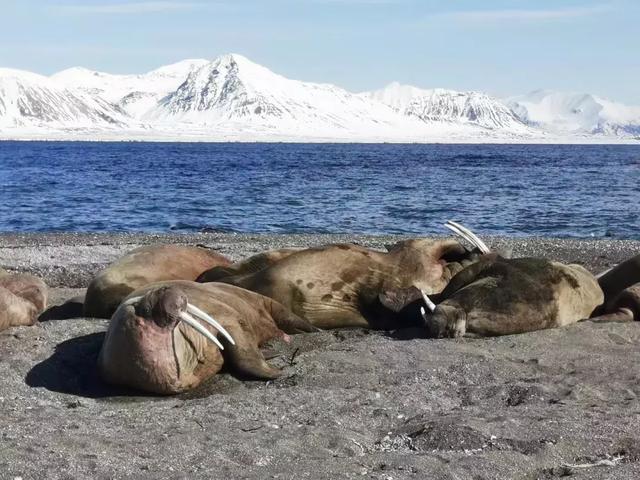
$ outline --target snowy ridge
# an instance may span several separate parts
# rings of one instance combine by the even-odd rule
[[[526,124],[558,134],[581,134],[617,136],[633,135],[640,136],[640,107],[633,107],[610,101],[593,95],[580,93],[565,93],[546,90],[538,90],[529,94],[510,98],[506,102],[518,117]]]
[[[318,132],[328,135],[332,132],[355,133],[371,131],[381,133],[403,124],[405,120],[388,107],[365,99],[333,85],[302,82],[288,79],[250,61],[241,55],[232,54],[223,56],[191,73],[186,80],[177,90],[160,101],[143,119],[152,123],[187,123],[208,126],[219,126],[232,123],[302,134],[312,134]]]
[[[24,71],[8,69],[0,69],[0,128],[96,128],[119,129],[131,126],[129,117],[116,107],[100,97],[93,98],[85,95],[78,91],[72,91],[63,87],[46,77]]]
[[[212,60],[186,60],[139,75],[114,75],[78,67],[68,69],[48,77],[18,70],[0,69],[0,138],[187,140],[241,141],[342,141],[481,142],[571,141],[638,140],[640,136],[640,107],[630,107],[593,96],[540,91],[502,101],[480,92],[460,92],[442,89],[425,89],[394,83],[380,90],[356,94],[334,85],[299,81],[286,78],[237,54],[227,54]]]
[[[369,98],[385,103],[404,115],[416,117],[426,123],[435,122],[445,122],[469,124],[489,129],[509,129],[516,132],[524,132],[528,129],[505,104],[483,93],[475,92],[460,92],[443,89],[433,89],[427,90],[394,82],[385,88],[377,91],[365,93]]]
[[[50,79],[68,88],[77,88],[90,95],[102,97],[109,102],[119,106],[133,118],[139,118],[147,111],[155,106],[160,99],[177,89],[190,73],[208,62],[204,60],[197,59],[193,60],[186,60],[154,70],[145,74],[133,75],[116,75],[90,70],[80,67],[71,68],[54,74]]]

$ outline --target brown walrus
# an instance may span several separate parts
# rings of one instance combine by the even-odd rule
[[[301,251],[301,248],[283,248],[259,253],[241,261],[232,264],[228,266],[218,266],[204,272],[195,280],[198,282],[215,282],[225,277],[255,273],[281,260],[294,253]]]
[[[10,274],[0,268],[0,331],[8,328],[12,326],[22,326],[32,325],[36,323],[38,316],[46,308],[48,291],[45,283],[37,277],[27,274]]]
[[[378,328],[399,328],[397,313],[388,308],[380,296],[386,292],[406,291],[410,287],[415,287],[428,293],[440,292],[455,273],[482,255],[477,249],[469,250],[455,240],[413,239],[399,242],[388,248],[388,252],[380,252],[352,244],[340,244],[306,249],[291,253],[258,271],[215,277],[218,281],[236,285],[272,298],[318,327],[329,328],[356,326]]]
[[[226,266],[232,264],[229,259],[209,249],[197,247],[170,244],[146,246],[133,250],[100,272],[91,282],[86,293],[84,305],[84,315],[88,317],[105,318],[110,318],[123,299],[133,291],[146,285],[155,282],[173,280],[194,280],[203,272],[217,266]]]
[[[152,284],[133,292],[114,313],[99,355],[98,364],[101,375],[106,382],[161,394],[173,394],[195,387],[219,371],[226,361],[235,372],[262,379],[273,379],[280,375],[280,371],[268,365],[258,348],[263,342],[276,337],[288,338],[285,334],[315,331],[314,327],[271,299],[231,285],[216,283],[198,283],[186,281],[172,281]],[[199,323],[195,317],[208,323]]]

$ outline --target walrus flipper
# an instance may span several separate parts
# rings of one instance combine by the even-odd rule
[[[240,326],[238,324],[227,327],[237,344],[234,345],[227,345],[225,349],[225,357],[230,363],[234,372],[254,378],[261,379],[275,379],[281,376],[281,372],[277,369],[270,366],[264,358],[257,344],[251,341],[249,337],[243,332]]]

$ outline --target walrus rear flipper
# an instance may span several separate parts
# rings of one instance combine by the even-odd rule
[[[604,304],[597,309],[592,315],[591,320],[609,322],[619,322],[640,321],[640,282],[626,289],[612,298],[606,300]]]
[[[598,282],[605,296],[605,304],[621,292],[640,281],[640,255],[637,255],[619,264],[610,270],[602,274],[598,277]]]
[[[225,357],[230,363],[234,372],[248,377],[269,380],[278,378],[282,374],[279,370],[270,366],[266,361],[257,345],[248,338],[250,337],[243,333],[239,325],[228,326],[229,332],[237,344],[233,345],[227,343],[225,346]]]

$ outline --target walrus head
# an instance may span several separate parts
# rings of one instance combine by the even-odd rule
[[[204,321],[224,335],[230,343],[234,344],[233,339],[223,327],[201,310],[189,303],[186,295],[176,286],[155,288],[142,296],[130,298],[124,301],[113,315],[98,360],[98,367],[103,378],[109,383],[126,386],[162,394],[170,394],[183,391],[198,383],[198,369],[205,368],[219,370],[223,362],[221,351],[224,347],[212,332],[197,320]],[[208,342],[215,344],[216,348],[212,348]]]
[[[489,248],[477,235],[467,228],[453,221],[448,221],[444,226],[472,245],[472,248],[467,248],[454,239],[414,239],[402,241],[386,247],[390,254],[405,256],[404,267],[411,265],[415,271],[408,276],[414,280],[411,286],[387,289],[379,294],[378,298],[381,305],[390,312],[394,312],[404,325],[425,325],[431,336],[443,336],[446,330],[454,329],[445,335],[456,334],[460,329],[456,327],[460,322],[445,319],[444,312],[439,313],[437,318],[430,314],[428,320],[420,311],[428,311],[433,313],[436,307],[429,295],[438,303],[439,294],[456,274],[483,258],[496,255]]]

